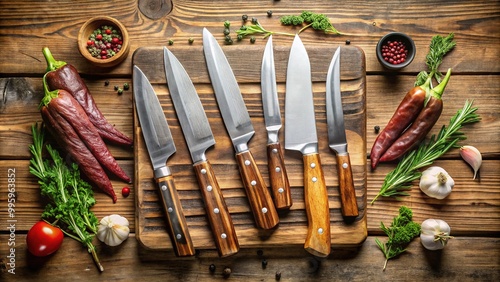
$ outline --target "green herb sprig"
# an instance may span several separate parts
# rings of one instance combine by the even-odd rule
[[[456,42],[453,40],[455,34],[451,33],[445,37],[438,35],[434,36],[431,41],[428,54],[426,56],[426,64],[428,67],[428,71],[422,71],[418,74],[415,82],[415,86],[420,86],[425,85],[426,81],[430,80],[430,88],[432,88],[432,78],[436,79],[437,82],[440,83],[443,75],[438,69],[442,62],[445,55],[452,50],[456,46]]]
[[[398,164],[395,169],[386,175],[383,185],[379,192],[371,202],[372,205],[379,197],[394,197],[397,199],[401,196],[406,196],[410,195],[406,191],[411,190],[411,182],[420,178],[421,174],[419,169],[430,165],[436,160],[452,148],[458,147],[457,143],[461,140],[465,140],[466,136],[459,131],[464,125],[480,121],[480,116],[476,113],[477,107],[472,107],[473,101],[467,100],[463,108],[459,110],[451,119],[448,127],[443,126],[437,136],[433,135],[427,143],[424,142],[419,145],[417,149],[413,150],[406,154]]]
[[[393,258],[405,252],[408,245],[415,237],[419,235],[421,231],[421,227],[419,224],[412,221],[413,213],[411,209],[405,206],[401,206],[399,209],[399,213],[393,220],[390,227],[386,227],[382,221],[380,225],[381,230],[389,237],[385,244],[381,242],[378,238],[374,238],[376,243],[383,253],[386,259],[384,265],[383,270],[385,270],[387,265],[388,260]]]
[[[38,178],[42,195],[50,200],[41,216],[46,220],[54,220],[58,227],[68,236],[80,242],[87,247],[100,271],[104,270],[97,255],[95,247],[92,243],[93,238],[97,233],[98,220],[94,214],[90,209],[95,203],[92,188],[90,184],[80,178],[80,173],[77,164],[73,163],[68,166],[61,157],[58,151],[53,148],[50,144],[46,144],[45,147],[50,157],[48,160],[43,158],[45,139],[44,125],[34,124],[32,128],[33,143],[29,148],[32,155],[30,162],[30,173]]]
[[[239,40],[249,35],[259,34],[263,34],[265,36],[262,38],[266,38],[269,36],[273,34],[278,34],[290,36],[294,36],[294,34],[282,32],[271,31],[266,29],[262,26],[258,20],[254,20],[252,25],[244,25],[239,28],[236,32]]]
[[[341,34],[332,24],[329,19],[326,15],[309,11],[304,11],[299,15],[289,15],[281,17],[280,20],[283,25],[292,25],[297,26],[306,23],[306,26],[300,29],[298,33],[299,34],[309,27],[311,27],[316,30],[324,31],[325,33],[332,34]]]

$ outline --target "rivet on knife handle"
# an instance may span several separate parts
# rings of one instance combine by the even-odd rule
[[[275,207],[278,209],[287,209],[291,207],[293,203],[291,195],[289,182],[284,162],[284,158],[282,149],[281,145],[278,141],[277,143],[267,144],[267,155],[268,159],[269,175],[271,183],[271,188],[273,196]]]
[[[253,213],[255,221],[258,227],[264,229],[270,229],[276,226],[279,222],[279,218],[275,207],[268,190],[255,162],[254,158],[250,151],[244,151],[235,155],[239,166],[242,179],[249,201],[251,209]]]
[[[330,215],[328,197],[325,181],[319,154],[314,153],[312,154],[307,154],[303,156],[304,166],[304,183],[305,205],[308,221],[308,230],[304,248],[310,253],[319,257],[326,257],[330,254],[331,246],[330,221]]]
[[[206,211],[214,237],[215,242],[220,257],[226,257],[236,253],[239,251],[239,245],[235,230],[232,221],[231,216],[225,203],[221,190],[217,181],[211,165],[208,161],[202,161],[193,165],[200,188],[205,204]]]
[[[188,231],[188,227],[182,208],[172,175],[168,175],[156,179],[156,181],[160,190],[162,202],[168,223],[169,232],[172,237],[172,241],[175,252],[177,256],[191,256],[195,254],[195,249]]]
[[[352,170],[350,160],[349,153],[345,153],[336,155],[337,162],[337,166],[339,181],[339,191],[341,199],[342,206],[341,207],[342,215],[345,217],[356,217],[359,215],[355,192]]]

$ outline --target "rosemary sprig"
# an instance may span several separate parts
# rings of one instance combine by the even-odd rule
[[[437,136],[433,134],[428,143],[421,143],[417,149],[413,150],[406,154],[393,171],[387,174],[384,180],[384,183],[379,192],[371,202],[372,205],[379,197],[394,197],[397,199],[401,196],[406,196],[410,195],[406,191],[411,190],[411,182],[420,178],[421,174],[419,169],[432,164],[435,160],[452,148],[457,147],[457,142],[466,139],[465,135],[459,131],[463,125],[480,121],[480,116],[476,113],[477,107],[472,107],[473,101],[467,100],[463,108],[459,110],[451,119],[448,127],[443,126]]]

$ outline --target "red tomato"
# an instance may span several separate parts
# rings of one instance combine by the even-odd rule
[[[63,241],[64,235],[62,231],[58,228],[51,225],[44,221],[39,221],[33,225],[27,234],[26,240],[28,249],[33,255],[38,256],[47,256],[53,253],[59,249]]]

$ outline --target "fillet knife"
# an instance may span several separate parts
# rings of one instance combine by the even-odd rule
[[[272,38],[272,34],[269,38],[264,51],[261,70],[261,85],[263,109],[265,124],[268,135],[267,153],[268,161],[268,167],[272,193],[274,202],[277,209],[289,209],[293,204],[290,190],[289,183],[284,161],[284,156],[279,138],[279,131],[282,126],[281,116],[277,91]]]
[[[339,190],[341,202],[341,212],[344,217],[355,217],[359,215],[355,192],[350,157],[347,148],[347,141],[344,121],[344,117],[341,94],[340,81],[340,45],[336,51],[330,64],[327,76],[326,89],[326,108],[328,131],[329,147],[336,152],[337,168],[339,180]]]
[[[213,169],[205,154],[206,150],[215,144],[215,140],[208,120],[196,90],[190,78],[182,65],[171,51],[164,47],[163,51],[164,57],[164,66],[170,95],[193,162],[193,166],[199,185],[200,190],[205,204],[206,213],[209,220],[212,232],[218,252],[220,257],[226,257],[238,252],[239,245],[233,223],[222,193],[218,183]]]
[[[154,171],[154,177],[161,194],[161,201],[165,212],[168,228],[176,256],[191,256],[195,254],[195,250],[188,229],[188,227],[170,168],[166,164],[168,158],[176,152],[175,145],[172,136],[159,100],[151,84],[139,67],[134,66],[133,71],[133,81],[134,99],[141,129]]]
[[[331,250],[330,218],[328,196],[322,167],[318,150],[318,141],[315,122],[315,117],[311,75],[311,68],[307,52],[299,36],[295,36],[290,52],[287,69],[285,106],[285,149],[300,151],[303,156],[304,169],[303,174],[305,205],[308,222],[308,228],[304,248],[313,255],[320,257],[327,257]]]
[[[213,36],[205,27],[203,30],[203,48],[209,74],[221,115],[236,152],[236,158],[241,176],[249,202],[257,227],[264,229],[273,229],[279,222],[279,218],[274,204],[267,187],[255,161],[253,155],[249,149],[248,143],[255,133],[254,129],[235,77],[224,53],[222,49]]]

